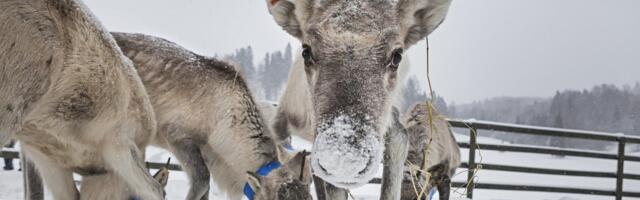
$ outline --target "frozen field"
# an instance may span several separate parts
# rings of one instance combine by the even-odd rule
[[[481,162],[489,163],[536,167],[569,169],[576,170],[606,171],[615,172],[616,162],[612,160],[593,159],[574,157],[567,157],[561,158],[547,155],[489,151],[481,151],[475,159],[482,159]],[[530,174],[501,172],[486,170],[480,170],[478,174],[478,182],[555,186],[564,186],[613,190],[615,186],[615,180],[606,178],[585,178],[549,175],[536,175]],[[615,199],[612,197],[589,195],[578,195],[558,193],[526,192],[503,191],[497,190],[475,190],[473,199],[486,200],[506,200],[510,199],[527,200],[592,200]],[[0,171],[0,200],[9,200],[22,199],[22,177],[18,171]],[[184,173],[173,171],[170,176],[170,180],[167,189],[167,199],[184,199],[187,193],[188,181]],[[365,200],[371,200],[378,199],[379,193],[379,185],[367,185],[353,191],[353,195],[358,199]],[[157,148],[149,148],[147,161],[164,162],[171,154]],[[625,172],[629,173],[640,174],[640,163],[629,162],[625,166]],[[627,181],[623,182],[626,190],[640,192],[640,181]],[[224,194],[216,188],[215,184],[212,184],[210,199],[225,199]],[[294,145],[295,149],[310,148],[309,143],[295,138]],[[467,175],[465,170],[458,170],[458,175],[454,177],[454,181],[464,181]],[[501,143],[501,141],[488,138],[479,137],[479,143]],[[451,196],[457,199],[463,197],[463,189],[458,189],[453,191]],[[468,136],[456,135],[458,141],[467,141]],[[468,152],[463,148],[462,153],[463,162],[468,156]],[[625,200],[640,200],[632,198],[625,198]],[[16,166],[19,161],[15,161]]]

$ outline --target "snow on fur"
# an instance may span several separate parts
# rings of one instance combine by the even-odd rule
[[[378,167],[370,167],[372,163],[381,163],[382,155],[383,150],[380,139],[376,137],[378,134],[373,127],[367,125],[346,115],[341,115],[328,122],[321,124],[318,129],[318,134],[313,147],[312,166],[315,170],[316,175],[338,186],[348,188],[352,188],[361,186],[367,183],[377,173]]]

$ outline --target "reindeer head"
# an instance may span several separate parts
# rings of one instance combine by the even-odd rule
[[[296,153],[293,157],[289,158],[287,153],[278,148],[279,150],[278,156],[281,163],[285,163],[281,167],[271,172],[266,176],[262,176],[252,172],[247,172],[247,177],[249,185],[254,192],[254,196],[253,200],[312,200],[309,186],[311,183],[311,168],[306,158],[309,153],[305,151]]]
[[[408,48],[431,33],[444,19],[451,0],[267,0],[269,10],[277,23],[287,32],[298,39],[302,43],[304,64],[308,84],[313,101],[316,135],[311,163],[315,174],[336,186],[348,188],[366,184],[375,174],[382,158],[383,148],[383,134],[388,122],[392,94],[399,80],[399,71],[405,70],[400,65],[403,53]]]

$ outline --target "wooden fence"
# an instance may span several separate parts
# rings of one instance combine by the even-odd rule
[[[462,163],[461,168],[468,168],[467,182],[452,182],[453,187],[463,187],[467,189],[467,197],[472,199],[474,189],[550,192],[614,196],[616,200],[620,200],[624,197],[640,197],[640,190],[633,191],[625,190],[623,186],[624,180],[640,180],[640,174],[624,173],[624,162],[640,162],[640,156],[625,156],[625,145],[631,143],[640,144],[640,137],[609,133],[540,127],[472,120],[449,120],[452,127],[469,129],[469,143],[458,143],[461,147],[469,150],[468,162]],[[617,160],[617,172],[604,172],[573,170],[552,169],[516,166],[505,164],[489,164],[476,162],[476,153],[478,149],[511,152],[544,154],[581,157],[600,159]],[[474,170],[480,168],[486,170],[551,175],[582,177],[609,178],[617,180],[615,190],[589,189],[574,187],[564,187],[511,184],[478,183],[474,182]],[[483,144],[477,142],[478,130],[489,130],[506,132],[510,133],[573,138],[613,142],[619,145],[616,154],[601,152],[554,148],[496,144]],[[0,153],[0,157],[11,158],[19,158],[19,152],[4,151]],[[165,165],[164,163],[147,162],[149,168],[156,169]],[[180,165],[170,164],[169,170],[181,170]],[[377,185],[382,181],[378,177],[370,182]]]
[[[467,198],[473,198],[473,189],[480,189],[550,192],[614,196],[618,200],[624,197],[640,197],[640,190],[633,191],[625,190],[623,186],[624,180],[640,180],[640,174],[624,173],[624,165],[626,161],[640,162],[640,156],[625,156],[625,145],[631,143],[640,144],[640,137],[628,136],[621,134],[616,134],[588,131],[529,126],[473,120],[449,120],[452,127],[469,129],[470,143],[459,143],[460,147],[469,149],[468,163],[463,163],[461,167],[468,169],[467,183],[456,182],[452,183],[454,187],[467,187]],[[511,152],[545,154],[603,159],[617,160],[616,172],[603,172],[538,168],[496,164],[476,163],[476,151],[479,149]],[[600,190],[571,187],[561,187],[526,185],[481,183],[475,183],[473,178],[475,169],[480,168],[486,170],[513,172],[536,174],[604,178],[611,178],[616,180],[615,190]],[[616,154],[601,152],[543,147],[494,144],[483,144],[477,142],[478,130],[489,130],[506,132],[510,133],[573,138],[612,142],[616,142],[618,147]]]

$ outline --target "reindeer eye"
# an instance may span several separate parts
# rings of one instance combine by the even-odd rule
[[[403,51],[402,49],[397,49],[395,50],[394,50],[391,56],[390,65],[390,67],[394,70],[396,70],[398,68],[400,63],[402,59],[402,55]]]
[[[305,44],[303,46],[302,56],[304,60],[306,65],[313,64],[314,60],[313,59],[312,50],[311,52],[311,47]]]

